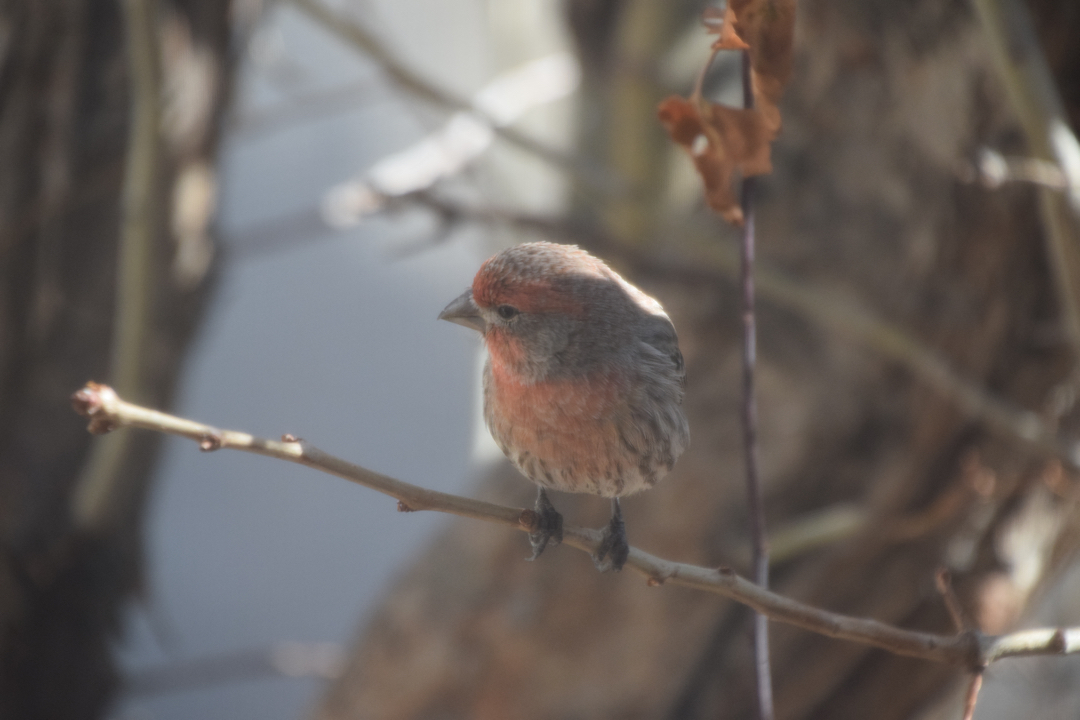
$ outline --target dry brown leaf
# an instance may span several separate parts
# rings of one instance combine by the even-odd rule
[[[768,124],[778,132],[781,124],[778,106],[783,89],[791,78],[796,0],[729,0],[728,11],[734,15],[734,28],[737,36],[748,44],[751,64],[752,84],[756,108],[761,110],[768,119]]]
[[[711,208],[720,214],[729,222],[740,226],[743,221],[742,212],[731,190],[731,179],[732,165],[725,163],[721,154],[709,141],[696,104],[680,96],[670,96],[660,103],[658,110],[659,118],[673,140],[685,149],[691,158],[704,183],[706,199]]]
[[[670,96],[660,104],[658,115],[672,139],[687,151],[704,182],[706,199],[710,207],[733,224],[742,226],[743,214],[731,187],[733,173],[737,169],[744,177],[771,172],[769,156],[769,132],[760,113],[702,102],[697,103],[678,96]]]
[[[731,161],[744,177],[767,174],[772,171],[770,156],[770,142],[775,136],[775,132],[769,127],[761,113],[755,111],[729,107],[711,103],[703,103],[710,111],[708,128],[717,132],[723,139],[723,147]]]
[[[712,50],[748,50],[755,107],[751,109],[736,109],[706,102],[700,98],[700,88],[688,99],[676,96],[665,99],[658,108],[658,115],[672,139],[686,150],[703,180],[706,198],[711,208],[735,225],[743,225],[742,211],[732,191],[732,176],[737,169],[743,177],[771,173],[770,144],[780,130],[781,120],[778,104],[783,89],[791,76],[795,11],[795,0],[729,0],[724,12],[711,7],[702,14],[708,33],[719,36],[712,46]]]

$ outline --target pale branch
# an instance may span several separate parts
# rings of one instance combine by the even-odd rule
[[[1041,628],[1019,631],[999,636],[985,636],[980,639],[980,656],[986,665],[1004,658],[1043,655],[1066,655],[1080,652],[1080,628]]]
[[[109,371],[112,381],[127,396],[140,400],[146,391],[143,370],[152,296],[153,252],[156,228],[157,177],[160,163],[160,45],[158,37],[157,0],[125,0],[121,4],[124,12],[127,67],[130,74],[130,137],[125,165],[118,252],[117,281]],[[120,468],[128,453],[127,441],[124,437],[103,438],[93,444],[89,458],[76,484],[72,502],[73,517],[81,527],[98,529],[111,520],[110,509],[116,500],[116,482],[122,475]]]
[[[396,86],[418,99],[445,109],[468,112],[481,119],[498,135],[510,143],[572,176],[584,186],[598,193],[613,194],[625,190],[625,181],[606,168],[598,168],[577,157],[548,146],[512,128],[498,123],[484,113],[472,103],[427,80],[404,64],[383,41],[361,24],[328,6],[320,0],[291,0],[294,5],[329,31],[373,60]]]
[[[976,671],[1003,658],[1038,655],[1062,655],[1080,652],[1080,628],[1050,628],[1026,630],[999,636],[988,636],[975,631],[944,635],[900,629],[882,622],[828,612],[763,589],[728,568],[708,568],[670,561],[631,547],[627,566],[645,576],[650,587],[670,583],[725,596],[757,611],[775,621],[786,623],[826,636],[873,646],[893,653],[957,666]],[[531,509],[513,508],[419,487],[366,469],[323,452],[302,440],[287,434],[278,442],[240,432],[221,429],[126,402],[110,387],[91,382],[72,396],[74,410],[90,419],[89,432],[99,434],[126,427],[140,428],[194,439],[205,452],[226,448],[246,451],[303,465],[346,479],[397,499],[400,511],[433,510],[500,524],[525,532],[533,532],[538,518]],[[594,554],[602,536],[598,530],[564,525],[564,544]]]

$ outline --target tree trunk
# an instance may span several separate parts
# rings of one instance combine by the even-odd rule
[[[119,629],[121,608],[140,590],[141,525],[148,478],[159,444],[157,436],[138,434],[123,446],[115,464],[103,467],[90,450],[94,440],[70,407],[69,396],[89,379],[110,382],[126,157],[131,133],[132,75],[126,48],[125,3],[111,0],[0,1],[0,413],[0,718],[101,718],[116,686],[116,674],[110,648]],[[155,177],[145,330],[137,360],[145,402],[167,407],[186,346],[196,325],[209,285],[212,247],[206,233],[211,205],[195,202],[212,190],[211,165],[231,68],[229,4],[208,0],[178,0],[157,7],[157,44],[161,51],[162,122]],[[92,476],[101,492],[92,517],[78,514],[74,506]]]

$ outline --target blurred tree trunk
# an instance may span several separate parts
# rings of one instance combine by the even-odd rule
[[[122,608],[140,589],[142,514],[159,438],[140,434],[126,444],[114,471],[96,479],[106,490],[94,522],[76,522],[72,501],[88,473],[93,440],[70,407],[69,396],[89,379],[109,382],[123,185],[131,122],[131,75],[125,43],[124,3],[116,0],[0,0],[0,718],[101,718],[118,681],[109,647],[118,634]],[[146,402],[168,407],[184,352],[206,297],[213,253],[207,234],[212,194],[212,162],[230,74],[230,3],[213,0],[177,0],[157,5],[161,59],[162,117],[156,176],[146,332],[139,359]]]
[[[1034,188],[1014,183],[990,190],[964,179],[964,168],[982,146],[1021,155],[1026,149],[972,11],[964,0],[800,0],[795,76],[784,99],[784,129],[774,153],[776,173],[760,182],[759,257],[805,289],[873,312],[939,353],[963,376],[1009,402],[1073,429],[1066,382],[1075,361],[1062,339]],[[804,549],[775,568],[776,590],[825,608],[943,634],[955,631],[933,583],[937,567],[949,567],[969,615],[990,633],[1013,628],[1035,592],[1052,582],[1078,541],[1073,476],[1010,437],[992,433],[911,373],[846,337],[836,337],[765,293],[759,320],[761,453],[770,527],[775,535],[816,511],[857,507],[857,527],[829,546]],[[581,553],[559,548],[528,564],[525,538],[485,524],[456,520],[391,592],[358,643],[349,667],[314,714],[320,718],[750,718],[755,713],[748,612],[731,602],[682,588],[648,588],[638,575],[600,576]],[[747,566],[741,451],[738,304],[732,277],[706,246],[730,244],[734,234],[691,208],[668,202],[673,152],[655,120],[660,63],[694,9],[656,0],[570,0],[567,5],[585,68],[580,152],[620,170],[643,190],[639,197],[579,211],[626,244],[595,246],[661,300],[674,318],[687,360],[692,446],[669,480],[624,504],[631,543],[662,556],[698,564]],[[773,624],[772,640],[778,718],[909,718],[947,697],[962,672]],[[1080,15],[1074,0],[1040,0],[1031,4],[1075,127],[1080,114]],[[477,494],[504,502],[528,505],[532,488],[505,465],[486,480]],[[601,526],[608,507],[599,499],[561,496],[555,501],[572,523]],[[697,258],[693,270],[668,260],[681,255]]]

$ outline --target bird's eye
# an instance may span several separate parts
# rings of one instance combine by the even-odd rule
[[[519,314],[518,310],[512,306],[504,304],[497,307],[497,313],[502,318],[508,320]]]

